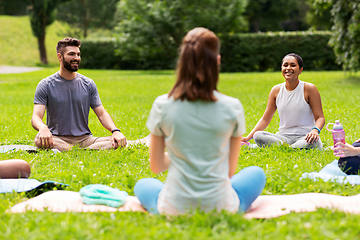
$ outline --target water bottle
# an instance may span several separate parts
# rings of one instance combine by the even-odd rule
[[[345,133],[343,129],[343,127],[340,123],[339,120],[336,120],[335,123],[329,123],[326,125],[326,129],[332,132],[333,141],[334,143],[334,155],[337,156],[342,157],[346,156],[344,155],[343,151],[337,150],[335,149],[337,148],[336,143],[341,142],[345,144]],[[332,124],[333,126],[333,130],[328,129],[328,125],[329,125]]]

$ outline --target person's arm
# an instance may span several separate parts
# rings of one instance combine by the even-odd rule
[[[241,149],[241,145],[242,137],[233,137],[230,139],[230,143],[229,160],[229,177],[231,178],[235,173],[238,161],[240,149]]]
[[[360,147],[355,147],[347,143],[344,144],[340,142],[335,144],[336,149],[335,147],[333,150],[335,151],[335,150],[339,152],[345,156],[342,157],[359,156],[360,154]],[[334,151],[334,155],[336,155],[335,153]]]
[[[312,110],[314,116],[315,122],[315,127],[321,130],[323,127],[325,123],[325,119],[322,108],[321,98],[319,93],[317,89],[314,84],[305,83],[305,94],[306,92],[305,98],[307,95],[308,102]],[[305,140],[309,143],[313,143],[318,141],[319,137],[319,132],[317,129],[313,129],[306,135]]]
[[[112,131],[117,128],[114,122],[111,117],[108,113],[103,106],[99,106],[93,109],[99,120],[104,127],[111,132]],[[126,141],[126,137],[119,131],[114,131],[112,134],[112,140],[111,138],[112,146],[115,148],[119,147],[117,146],[125,147],[127,143]]]
[[[14,179],[23,178],[27,178],[30,176],[31,170],[30,166],[26,161],[18,159],[11,159],[9,160],[4,160],[0,161],[0,178],[2,179],[6,179],[10,178]]]
[[[279,92],[280,88],[281,85],[277,85],[272,88],[272,89],[269,95],[267,104],[266,109],[262,117],[258,122],[256,125],[248,135],[241,140],[244,141],[248,141],[253,138],[254,133],[258,131],[263,131],[270,123],[275,113],[277,108],[276,105],[276,99]]]
[[[45,105],[37,104],[35,104],[34,107],[31,122],[32,125],[35,130],[39,131],[38,137],[40,138],[41,142],[41,146],[44,147],[48,148],[52,147],[54,143],[53,141],[53,137],[47,125],[43,122],[43,118],[45,113],[46,107]]]
[[[165,151],[165,144],[164,137],[151,134],[150,155],[150,167],[153,172],[157,174],[167,170],[168,169],[170,164],[170,160],[167,152],[163,152]]]

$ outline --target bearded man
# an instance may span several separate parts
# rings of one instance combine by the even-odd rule
[[[58,42],[56,49],[58,58],[60,65],[60,70],[52,75],[40,81],[36,89],[34,100],[34,107],[31,122],[34,129],[38,131],[34,141],[38,148],[65,150],[70,150],[75,144],[82,148],[97,149],[108,149],[126,146],[127,142],[125,137],[116,126],[111,117],[102,105],[96,85],[93,80],[77,73],[81,59],[80,54],[80,40],[73,38],[64,38]],[[92,108],[102,125],[113,134],[112,136],[104,137],[93,137],[88,126],[88,119],[90,108]],[[47,114],[47,125],[42,121],[46,110]]]

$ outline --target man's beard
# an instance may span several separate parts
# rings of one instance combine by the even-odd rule
[[[81,61],[72,61],[68,62],[64,60],[66,59],[63,59],[63,64],[64,68],[68,70],[69,71],[74,72],[78,71],[79,66],[80,62]],[[76,66],[72,66],[71,63],[72,62],[78,62],[78,65]]]

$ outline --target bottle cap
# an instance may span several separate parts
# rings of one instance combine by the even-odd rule
[[[333,130],[342,130],[343,128],[343,126],[341,125],[339,120],[336,120],[334,126],[333,125]]]

